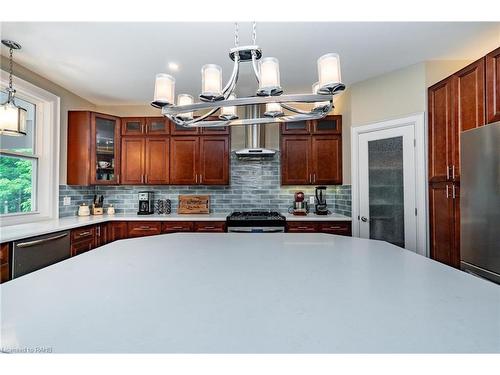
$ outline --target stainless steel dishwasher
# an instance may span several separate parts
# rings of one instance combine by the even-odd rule
[[[30,238],[13,242],[12,261],[12,279],[37,270],[66,259],[70,257],[70,238],[69,231],[64,231]]]

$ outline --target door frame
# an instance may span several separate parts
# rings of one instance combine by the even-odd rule
[[[352,202],[352,237],[359,237],[359,200],[360,196],[359,181],[359,136],[362,134],[404,126],[412,125],[414,129],[415,143],[415,184],[416,199],[415,206],[417,209],[417,226],[416,230],[417,242],[417,253],[428,257],[427,224],[427,178],[426,169],[427,165],[426,160],[426,132],[425,113],[421,112],[399,118],[381,121],[364,125],[351,127],[351,180]]]

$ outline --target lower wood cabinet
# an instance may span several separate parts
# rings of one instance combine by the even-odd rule
[[[226,230],[226,224],[224,221],[218,222],[203,221],[201,222],[195,222],[194,225],[194,231],[197,232],[225,232]]]
[[[352,235],[351,222],[349,221],[288,221],[286,224],[286,231],[290,233],[323,233],[341,235],[350,236]]]
[[[459,189],[458,185],[448,182],[430,184],[429,189],[430,251],[431,258],[438,261],[453,267],[459,268],[460,264],[460,234]]]
[[[145,236],[156,235],[161,233],[161,222],[140,221],[134,222],[128,222],[128,237],[140,237]]]
[[[99,225],[92,225],[94,226],[89,226],[78,228],[71,230],[70,242],[71,250],[71,256],[75,256],[80,254],[91,250],[98,246],[97,243],[98,242],[96,237]]]
[[[118,221],[112,221],[107,224],[107,243],[112,242],[118,240],[127,238],[128,234],[128,229],[127,222],[123,221],[122,222]]]
[[[71,256],[75,256],[93,249],[96,247],[94,238],[89,238],[75,243],[71,243]]]
[[[10,264],[9,243],[4,243],[0,245],[0,283],[6,282],[6,281],[10,280]]]

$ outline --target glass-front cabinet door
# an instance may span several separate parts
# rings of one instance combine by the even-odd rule
[[[170,132],[170,125],[169,120],[163,117],[148,117],[145,119],[146,125],[146,133],[150,135],[168,135]]]
[[[322,119],[316,120],[311,121],[312,125],[312,134],[341,134],[342,126],[342,115],[328,115]]]
[[[120,143],[119,139],[120,131],[120,121],[117,117],[96,113],[92,113],[92,132],[94,139],[93,161],[92,178],[94,184],[115,184],[119,183],[119,173],[120,169],[119,162],[119,151]]]

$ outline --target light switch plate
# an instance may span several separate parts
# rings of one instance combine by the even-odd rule
[[[314,196],[310,196],[309,199],[309,204],[311,204],[311,205],[315,204],[315,198]]]
[[[63,205],[66,206],[70,205],[71,203],[71,197],[64,197],[63,200]]]

